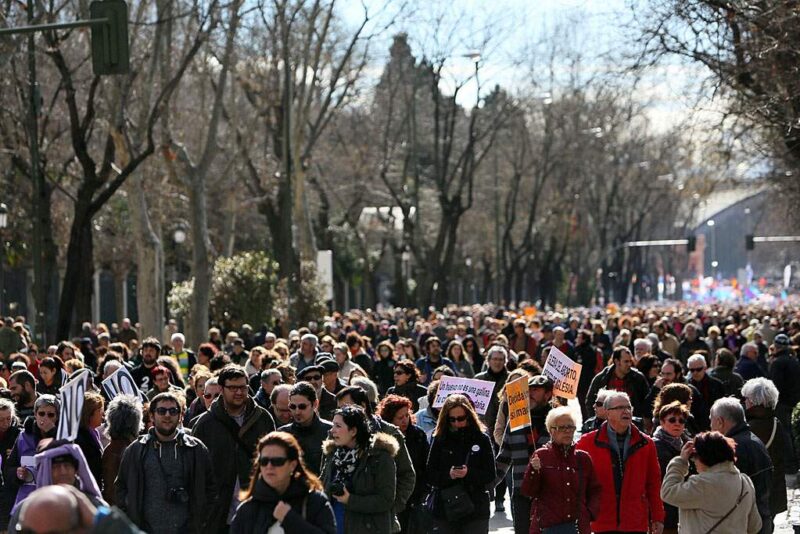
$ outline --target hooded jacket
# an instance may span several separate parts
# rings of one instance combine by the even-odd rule
[[[271,415],[249,398],[246,401],[243,424],[240,428],[236,422],[225,410],[222,397],[218,397],[211,405],[209,410],[201,415],[193,426],[192,434],[206,445],[210,455],[216,482],[219,488],[219,496],[218,505],[212,515],[210,531],[217,532],[225,529],[237,478],[241,489],[247,488],[249,484],[256,444],[260,438],[276,429]]]
[[[264,534],[276,522],[273,513],[278,502],[282,501],[292,506],[281,524],[286,534],[336,534],[336,526],[333,511],[327,497],[321,491],[309,491],[305,482],[293,478],[285,492],[280,495],[259,476],[254,486],[252,495],[239,506],[230,528],[230,534]]]
[[[650,521],[664,522],[665,512],[660,495],[661,477],[656,448],[651,438],[639,431],[634,425],[630,425],[630,439],[628,457],[620,464],[620,459],[610,444],[606,422],[599,429],[581,437],[576,446],[580,450],[588,452],[592,460],[595,473],[602,488],[599,516],[590,524],[594,532],[613,531],[648,531]],[[621,474],[619,490],[617,486],[615,472]]]
[[[396,471],[394,458],[398,452],[399,445],[396,439],[388,434],[379,432],[372,437],[368,446],[358,459],[351,483],[352,488],[348,487],[350,498],[345,507],[345,516],[344,533],[349,534],[384,534],[399,530],[399,524],[394,514]],[[332,460],[335,446],[332,440],[326,440],[323,445],[324,458],[323,463],[322,480],[326,493],[330,494],[333,470]]]
[[[189,508],[191,520],[191,531],[196,534],[214,531],[209,526],[208,521],[217,501],[217,490],[208,449],[200,440],[185,433],[183,429],[179,429],[176,438],[176,453],[186,455],[183,465],[189,500]],[[145,470],[145,454],[156,454],[155,448],[156,436],[152,428],[149,433],[138,438],[124,452],[115,484],[117,505],[139,528],[144,528],[144,493],[146,489]]]

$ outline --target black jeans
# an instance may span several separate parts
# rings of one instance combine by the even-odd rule
[[[511,500],[512,514],[515,534],[528,534],[530,530],[530,521],[531,499],[523,495],[517,490],[512,496]]]

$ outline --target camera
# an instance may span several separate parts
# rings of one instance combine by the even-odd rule
[[[343,484],[339,482],[336,482],[330,485],[330,491],[333,496],[340,496],[344,495],[345,490]]]
[[[184,504],[189,502],[189,493],[185,488],[181,487],[171,488],[168,490],[166,498],[167,502],[173,503]]]

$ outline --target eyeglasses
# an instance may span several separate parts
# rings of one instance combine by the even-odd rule
[[[320,375],[308,375],[304,377],[304,379],[313,381],[317,381],[322,379],[322,376]]]
[[[700,372],[704,370],[704,368],[689,368],[689,371],[692,373]]]
[[[219,397],[220,393],[210,394],[212,393],[204,393],[203,396],[206,400],[215,399],[218,397]]]
[[[310,405],[311,404],[302,403],[298,404],[289,404],[289,410],[298,410],[303,411],[307,409]]]
[[[287,463],[288,459],[287,457],[276,457],[260,456],[258,462],[260,466],[265,467],[271,464],[276,467],[282,467]]]
[[[670,424],[676,424],[685,425],[686,421],[684,418],[674,417],[670,417],[666,419],[666,422]]]
[[[51,412],[39,411],[38,413],[37,411],[37,416],[42,417],[47,417],[51,419],[53,419],[57,416],[55,412]]]
[[[615,406],[617,407],[612,407],[608,408],[608,410],[615,411],[615,410],[628,411],[632,411],[632,407],[630,406]]]
[[[463,416],[450,416],[449,415],[448,420],[450,423],[463,422],[467,420],[467,416],[465,415]]]
[[[560,425],[562,426],[557,426],[551,427],[551,430],[555,430],[559,432],[573,432],[577,429],[575,425]]]
[[[245,385],[236,386],[232,385],[225,385],[224,388],[227,389],[231,390],[235,392],[246,392],[249,386]]]
[[[175,407],[165,408],[167,407],[159,407],[155,409],[155,413],[161,416],[164,416],[168,414],[171,416],[177,416],[180,412],[179,408]]]

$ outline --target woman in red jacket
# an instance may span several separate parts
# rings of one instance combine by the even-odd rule
[[[545,423],[551,437],[550,442],[535,451],[526,470],[521,488],[523,494],[532,498],[530,529],[530,534],[539,534],[552,527],[558,526],[565,531],[583,534],[590,534],[590,523],[597,515],[601,489],[595,477],[591,459],[587,452],[575,450],[573,442],[576,427],[576,423],[571,409],[566,407],[551,409],[546,418]]]

